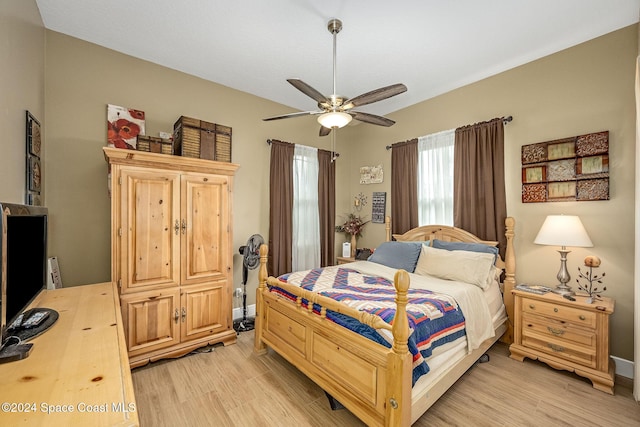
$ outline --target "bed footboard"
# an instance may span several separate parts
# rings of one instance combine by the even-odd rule
[[[260,249],[261,262],[259,273],[259,285],[256,296],[256,321],[254,351],[262,355],[270,347],[295,366],[368,425],[409,426],[411,422],[411,390],[412,360],[407,343],[409,332],[406,310],[409,275],[404,271],[398,271],[395,276],[397,313],[393,328],[377,316],[355,310],[335,301],[267,276],[266,266],[268,249],[264,244]],[[356,318],[361,322],[378,329],[390,329],[394,337],[392,347],[387,348],[334,323],[326,318],[326,310],[332,310]],[[297,296],[296,304],[268,291],[268,285],[278,286]],[[302,304],[302,298],[320,306],[320,315],[315,314]]]

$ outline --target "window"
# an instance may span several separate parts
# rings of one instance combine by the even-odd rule
[[[292,265],[293,271],[304,270],[319,267],[321,263],[320,250],[320,228],[318,190],[318,176],[319,170],[317,149],[296,144],[294,153],[293,166],[293,212],[292,219],[293,223],[292,238]]]
[[[418,138],[418,225],[434,224],[453,225],[453,171],[455,128],[437,133],[428,135]]]

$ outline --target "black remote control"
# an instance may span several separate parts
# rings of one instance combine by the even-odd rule
[[[576,301],[576,299],[570,295],[566,294],[562,296],[564,297],[564,298],[569,300],[572,301]]]

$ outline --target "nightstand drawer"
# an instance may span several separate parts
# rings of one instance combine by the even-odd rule
[[[573,324],[595,329],[596,325],[596,313],[576,308],[569,307],[551,302],[545,302],[528,298],[522,298],[522,307],[523,313],[532,313],[565,321]]]
[[[522,344],[529,348],[536,349],[545,353],[592,368],[596,368],[597,361],[596,358],[596,348],[578,345],[565,340],[551,338],[528,331],[524,331],[522,339]]]
[[[523,323],[522,328],[525,335],[530,331],[553,338],[570,341],[585,346],[595,348],[596,344],[596,335],[594,330],[575,327],[571,324],[561,321],[530,314],[531,313],[523,313]]]

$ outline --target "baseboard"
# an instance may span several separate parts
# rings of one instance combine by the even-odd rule
[[[626,378],[633,379],[634,377],[634,363],[631,361],[617,357],[611,355],[611,357],[615,362],[615,374]]]
[[[237,307],[239,308],[234,308],[232,312],[233,320],[238,320],[243,318],[243,308],[241,307]],[[255,303],[247,306],[247,317],[255,317],[256,309]]]

